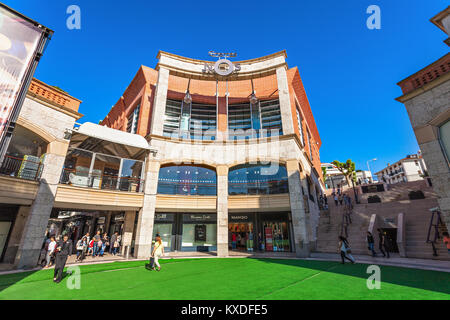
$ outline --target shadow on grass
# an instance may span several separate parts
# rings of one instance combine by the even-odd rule
[[[437,271],[433,271],[399,267],[379,265],[381,272],[381,282],[438,292],[448,294],[450,294],[450,273]],[[281,259],[255,258],[250,258],[270,264],[279,264],[311,269],[359,278],[367,280],[372,273],[367,273],[367,267],[371,264],[353,264],[347,263],[344,265],[339,262],[325,261]]]

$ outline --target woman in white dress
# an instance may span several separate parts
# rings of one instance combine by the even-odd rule
[[[156,265],[158,269],[157,269],[153,266],[152,270],[155,270],[160,271],[161,269],[159,262],[159,258],[164,254],[164,246],[162,242],[161,237],[158,235],[157,235],[155,240],[156,240],[152,253],[152,257],[154,258],[154,264]]]

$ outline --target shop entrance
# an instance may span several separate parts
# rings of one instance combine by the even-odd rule
[[[255,244],[254,237],[255,227],[254,223],[255,219],[255,214],[229,214],[229,250],[253,252],[255,249]]]
[[[251,252],[255,251],[270,252],[291,252],[291,246],[290,227],[289,212],[281,212],[277,213],[271,212],[269,213],[235,213],[229,214],[229,249],[235,251],[244,251]]]
[[[125,218],[125,212],[94,211],[71,211],[54,209],[49,220],[46,233],[47,237],[54,236],[58,239],[67,234],[70,240],[72,240],[74,251],[76,250],[75,245],[85,234],[89,233],[92,238],[99,230],[102,235],[105,233],[110,237],[116,232],[118,232],[120,236],[123,236],[123,226]]]
[[[209,252],[217,250],[217,227],[217,214],[204,213],[200,214],[192,213],[156,213],[154,227],[153,236],[160,235],[166,251],[190,251]]]

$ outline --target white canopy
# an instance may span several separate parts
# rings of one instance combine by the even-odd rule
[[[86,122],[73,130],[70,147],[80,148],[95,152],[104,153],[124,158],[135,158],[145,150],[156,151],[156,149],[152,148],[144,137],[137,134],[134,134],[118,130],[92,123]]]

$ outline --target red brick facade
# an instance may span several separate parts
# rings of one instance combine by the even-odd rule
[[[137,133],[146,137],[150,132],[153,101],[159,72],[149,67],[141,66],[131,83],[117,102],[110,111],[101,124],[120,130],[126,131],[128,116],[140,102],[141,105]],[[296,135],[300,138],[295,109],[297,105],[302,115],[303,130],[305,134],[305,153],[310,159],[307,132],[311,135],[311,146],[313,153],[312,163],[317,172],[321,176],[320,152],[321,140],[306,94],[298,69],[295,67],[287,70],[287,74],[292,111],[292,119]],[[216,104],[216,82],[207,80],[191,79],[189,88],[193,101],[199,103]],[[261,100],[278,98],[278,87],[276,74],[266,75],[252,80],[257,97]],[[250,80],[228,81],[229,104],[247,102],[252,91],[252,85]],[[182,100],[188,87],[188,78],[178,76],[170,74],[168,84],[167,99]],[[227,81],[219,81],[217,90],[219,95],[218,102],[218,115],[217,124],[218,130],[223,132],[227,130],[227,113],[225,96],[227,89]]]

